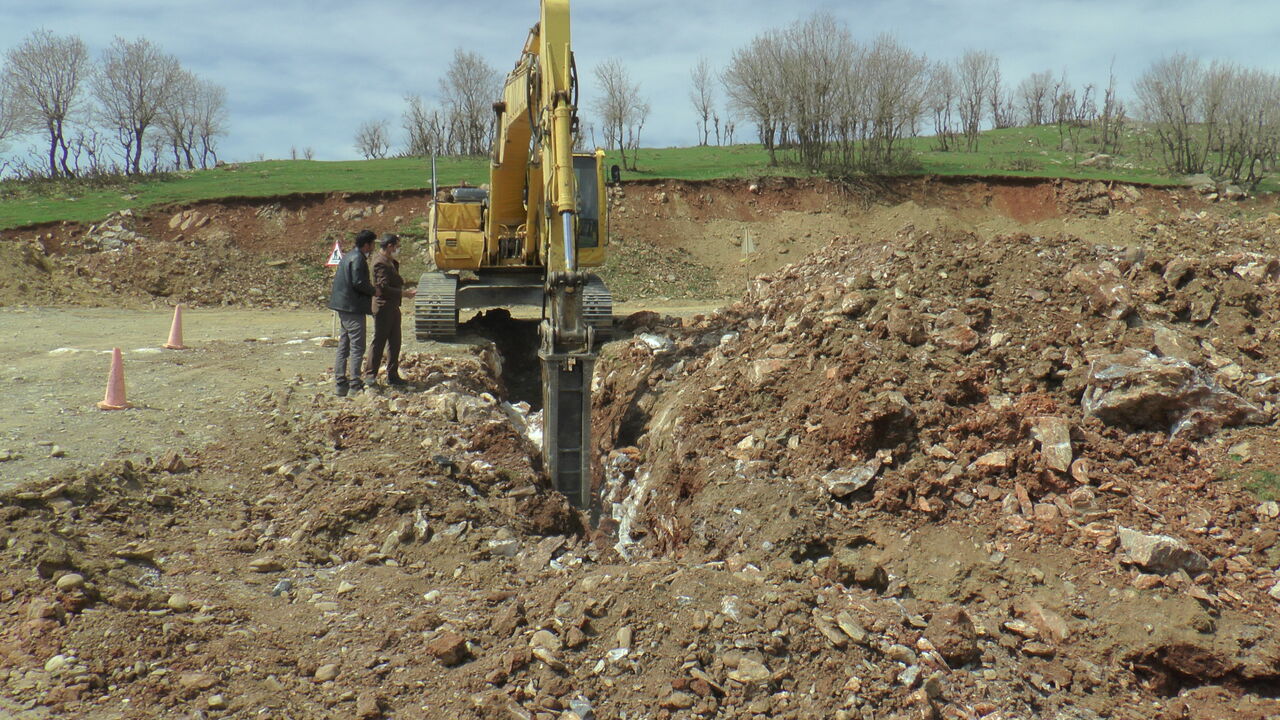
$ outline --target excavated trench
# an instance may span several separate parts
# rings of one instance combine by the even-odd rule
[[[540,410],[542,403],[540,366],[537,354],[539,346],[538,320],[513,317],[510,311],[504,308],[496,308],[478,314],[460,326],[460,335],[473,337],[483,342],[490,343],[497,356],[494,375],[501,383],[505,392],[505,400],[512,403],[526,402],[534,412]]]

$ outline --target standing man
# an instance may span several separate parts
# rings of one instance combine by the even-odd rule
[[[366,345],[366,315],[370,314],[374,289],[370,281],[367,257],[372,250],[376,235],[367,229],[359,232],[355,238],[355,247],[342,257],[333,282],[329,307],[338,313],[341,328],[334,369],[337,396],[342,397],[351,392],[360,392],[364,387],[360,374],[360,370]]]
[[[401,306],[401,297],[413,297],[417,294],[414,288],[405,289],[403,279],[399,272],[399,262],[397,258],[400,246],[400,238],[393,234],[383,234],[378,242],[380,250],[372,261],[372,282],[375,292],[372,304],[374,319],[374,333],[369,359],[364,372],[364,383],[373,384],[376,380],[385,346],[387,357],[387,381],[389,385],[404,385],[405,381],[397,374],[402,335]]]

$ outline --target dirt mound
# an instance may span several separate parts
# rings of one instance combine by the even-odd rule
[[[1100,246],[1069,235],[985,234],[907,224],[888,242],[838,239],[823,251],[754,282],[746,298],[715,315],[664,325],[639,317],[640,340],[612,349],[597,371],[604,504],[624,555],[744,567],[839,588],[890,618],[896,602],[926,617],[959,603],[980,628],[983,668],[1030,663],[1046,695],[994,703],[1013,714],[1079,707],[1100,712],[1123,696],[1134,679],[1155,696],[1213,683],[1268,698],[1277,681],[1278,644],[1252,645],[1276,614],[1276,534],[1267,528],[1276,510],[1223,477],[1246,455],[1255,467],[1274,467],[1280,452],[1274,437],[1280,360],[1264,349],[1280,338],[1280,246],[1274,221],[1238,222],[1188,213],[1120,247]],[[1087,389],[1160,424],[1150,433],[1080,402]],[[1134,354],[1151,362],[1119,389],[1114,382]],[[1178,432],[1184,419],[1211,437],[1197,444]],[[1178,406],[1193,385],[1216,398]],[[1229,660],[1243,647],[1254,647],[1245,668]],[[1183,564],[1159,565],[1151,553],[1173,553]],[[1244,422],[1266,426],[1218,431],[1220,425]]]
[[[149,717],[177,711],[217,712],[225,701],[232,716],[270,711],[315,717],[349,713],[347,687],[394,705],[420,705],[423,687],[441,682],[439,665],[423,656],[427,635],[459,630],[493,633],[475,607],[500,606],[526,582],[513,569],[535,550],[544,568],[553,556],[581,550],[579,520],[562,497],[546,491],[531,457],[493,395],[498,391],[479,356],[444,359],[409,356],[403,366],[412,390],[343,402],[292,386],[250,401],[227,440],[192,454],[172,454],[141,464],[109,461],[96,470],[59,476],[0,495],[0,672],[6,700],[47,707],[62,717]],[[319,669],[334,663],[341,669],[341,685],[316,680]],[[541,536],[559,537],[557,542],[539,546]]]
[[[0,280],[0,305],[149,306],[182,303],[190,306],[313,307],[325,304],[332,272],[323,266],[336,240],[348,249],[352,235],[361,228],[405,234],[410,264],[422,265],[423,247],[412,244],[427,203],[422,193],[390,193],[372,196],[341,194],[213,201],[177,208],[157,208],[144,212],[122,211],[95,225],[67,223],[0,232],[0,258],[19,268],[18,274]]]
[[[772,178],[752,183],[722,180],[696,182],[674,181],[631,182],[610,189],[611,230],[615,244],[604,274],[621,298],[740,298],[757,275],[771,272],[825,246],[834,236],[892,241],[900,228],[911,224],[918,230],[1047,235],[1066,233],[1099,243],[1127,244],[1144,218],[1174,216],[1184,207],[1202,207],[1203,200],[1191,193],[1092,182],[1005,178],[1007,179],[931,178],[891,178],[847,184],[812,179]]]

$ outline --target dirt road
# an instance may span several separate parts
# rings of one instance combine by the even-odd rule
[[[332,361],[332,350],[318,344],[330,331],[330,314],[314,311],[199,310],[186,313],[184,340],[192,349],[181,351],[162,350],[171,319],[167,312],[105,309],[6,309],[0,312],[0,375],[6,382],[6,411],[0,419],[0,449],[15,456],[0,465],[0,488],[77,466],[94,465],[109,456],[142,458],[172,446],[202,446],[233,417],[235,400],[247,391],[264,390],[300,375],[315,383]],[[103,412],[94,407],[104,394],[111,348],[120,347],[124,354],[128,398],[135,408],[124,412]],[[65,456],[51,458],[54,444]]]

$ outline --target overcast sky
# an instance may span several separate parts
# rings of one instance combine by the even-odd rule
[[[287,157],[291,146],[314,148],[317,159],[354,159],[352,137],[361,121],[386,117],[396,128],[406,92],[435,98],[440,73],[457,46],[480,53],[503,74],[512,66],[539,8],[533,0],[0,0],[0,50],[12,48],[35,28],[81,35],[96,57],[115,35],[149,38],[177,56],[191,70],[228,88],[231,134],[221,142],[224,160]],[[953,58],[971,48],[990,50],[1001,59],[1003,76],[1012,83],[1038,69],[1066,70],[1073,81],[1104,84],[1113,57],[1123,96],[1130,95],[1130,82],[1155,58],[1178,51],[1280,71],[1280,2],[1273,0],[812,0],[575,0],[572,5],[574,46],[584,81],[584,101],[591,96],[590,67],[612,55],[624,61],[654,109],[643,140],[646,146],[688,145],[696,141],[695,117],[688,100],[688,70],[701,54],[721,68],[733,50],[764,30],[784,26],[817,10],[827,10],[846,22],[856,37],[868,40],[885,31],[934,59]],[[743,122],[737,140],[753,139]]]

